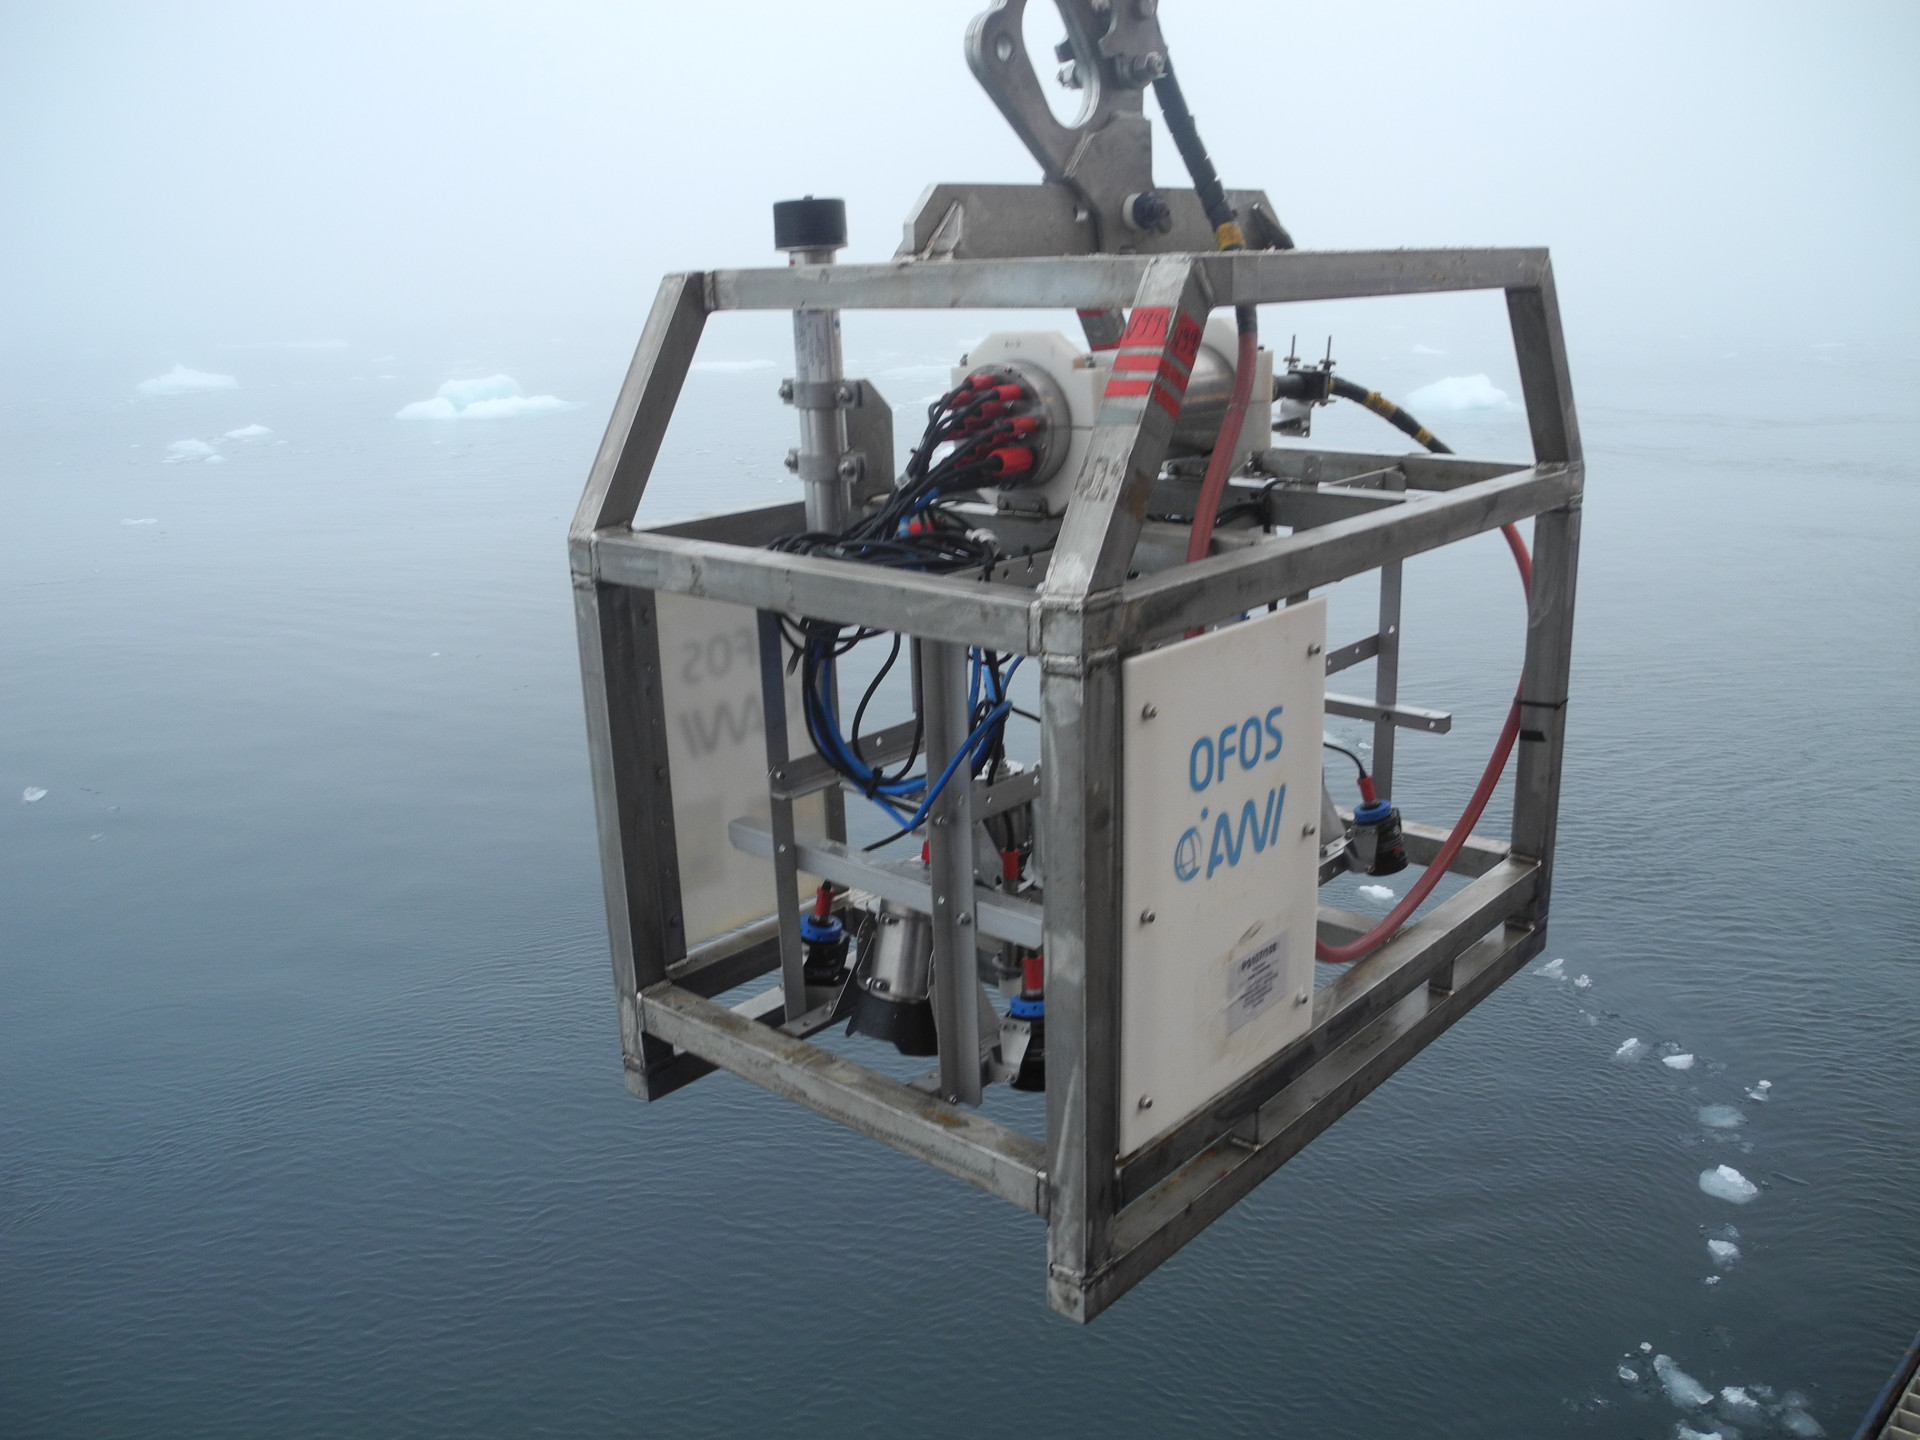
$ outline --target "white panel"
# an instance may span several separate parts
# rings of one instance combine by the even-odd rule
[[[1128,659],[1123,663],[1124,773],[1120,1140],[1124,1155],[1181,1122],[1301,1033],[1309,1023],[1317,905],[1318,836],[1302,830],[1318,824],[1323,730],[1325,601],[1312,600]]]
[[[749,816],[767,822],[769,807],[756,614],[749,608],[666,592],[655,592],[664,706],[686,943],[689,947],[774,912],[773,865],[732,848],[726,834],[730,820]],[[813,753],[799,707],[799,677],[790,676],[787,689],[789,748],[794,756]],[[816,795],[795,803],[795,825],[802,832],[824,833],[824,798]],[[818,879],[802,876],[803,891],[812,891]]]

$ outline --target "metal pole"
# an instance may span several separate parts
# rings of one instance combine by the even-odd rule
[[[972,776],[964,759],[932,807],[929,830],[929,858],[933,908],[933,1007],[938,1038],[940,1094],[949,1101],[977,1105],[982,1094],[974,905]],[[923,643],[920,648],[925,705],[928,775],[935,778],[964,743],[971,729],[968,699],[969,649],[959,644]]]
[[[786,1018],[791,1021],[806,1013],[807,1004],[798,894],[798,861],[792,800],[770,795],[770,813],[781,975]],[[770,778],[790,759],[780,619],[776,612],[762,611],[757,614],[766,759]]]
[[[851,518],[851,487],[856,477],[848,451],[844,388],[839,310],[802,308],[793,310],[795,369],[790,397],[799,413],[801,441],[794,460],[805,491],[808,529],[836,534]],[[834,264],[836,251],[847,243],[844,201],[807,197],[801,200],[778,202],[774,207],[775,245],[788,252],[790,267]]]
[[[1380,567],[1375,688],[1375,703],[1382,708],[1397,704],[1402,600],[1403,562],[1395,560]],[[1374,722],[1372,769],[1377,793],[1388,798],[1393,792],[1396,728],[1391,719],[1378,719]],[[1406,476],[1396,469],[1385,478],[1383,489],[1405,491]]]

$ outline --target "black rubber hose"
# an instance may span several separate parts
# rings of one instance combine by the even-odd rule
[[[1218,234],[1223,227],[1237,227],[1236,213],[1226,198],[1223,186],[1201,140],[1194,121],[1169,61],[1164,71],[1152,84],[1171,136],[1188,172],[1208,220]],[[1224,242],[1220,248],[1230,248]]]
[[[1380,394],[1337,376],[1331,376],[1330,381],[1330,394],[1357,402],[1389,422],[1433,453],[1452,454],[1451,449],[1434,436],[1411,415]]]

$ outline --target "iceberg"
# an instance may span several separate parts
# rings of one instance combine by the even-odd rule
[[[1448,377],[1412,391],[1407,398],[1408,406],[1416,412],[1458,412],[1479,411],[1510,412],[1519,409],[1484,373],[1474,375]]]
[[[177,363],[169,373],[141,381],[135,387],[138,393],[151,396],[167,396],[237,388],[237,379],[229,375],[198,371]]]
[[[1670,1356],[1663,1353],[1655,1356],[1653,1362],[1654,1369],[1669,1399],[1677,1406],[1684,1408],[1696,1408],[1709,1402],[1713,1397],[1713,1393],[1680,1368]]]
[[[395,418],[405,420],[507,419],[568,411],[579,407],[552,395],[527,396],[513,377],[499,374],[474,380],[450,380],[442,384],[433,398],[409,404],[398,411]]]

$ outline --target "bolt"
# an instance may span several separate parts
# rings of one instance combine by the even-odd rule
[[[1151,51],[1132,58],[1129,64],[1130,75],[1134,80],[1144,82],[1156,80],[1166,73],[1165,59],[1158,51]]]
[[[1321,654],[1323,649],[1322,645],[1318,643],[1310,643],[1307,648],[1306,654],[1310,657]]]
[[[971,926],[973,917],[970,913],[962,912],[957,918],[956,924],[962,927],[967,927]]]
[[[784,458],[785,468],[792,472],[797,472],[799,467],[800,453],[797,448],[790,448]]]
[[[851,384],[841,383],[836,390],[835,395],[837,404],[843,407],[851,407],[855,404],[857,397],[855,391]]]
[[[1138,1108],[1142,1111],[1150,1110],[1153,1105],[1153,1098],[1149,1095],[1142,1095],[1138,1101]]]
[[[779,397],[783,402],[792,403],[795,392],[795,386],[792,378],[783,378],[779,386]]]
[[[862,455],[857,452],[849,452],[840,459],[837,468],[837,474],[841,479],[850,483],[859,481],[864,472],[864,460]]]
[[[1143,708],[1141,713],[1143,720],[1150,720],[1156,717],[1159,713],[1159,709],[1157,705],[1148,702]]]
[[[1295,1005],[1304,1005],[1310,1002],[1311,998],[1311,993],[1310,989],[1304,988],[1295,993]]]
[[[1157,917],[1155,911],[1151,909],[1146,909],[1141,912],[1140,918],[1141,924],[1150,924],[1154,923]]]
[[[1303,838],[1311,837],[1317,832],[1317,826],[1312,823],[1303,825],[1301,833]]]

